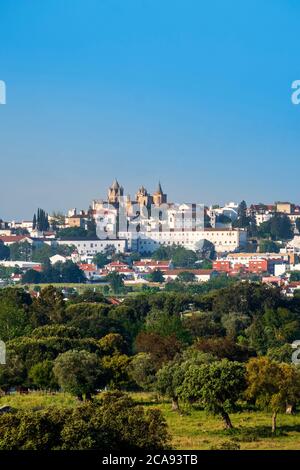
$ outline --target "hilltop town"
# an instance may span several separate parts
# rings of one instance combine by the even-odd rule
[[[143,185],[138,189],[133,199],[124,193],[124,189],[116,179],[107,190],[107,199],[94,199],[86,210],[70,209],[67,214],[59,213],[48,214],[42,209],[38,209],[32,220],[14,221],[0,220],[0,285],[41,283],[46,282],[105,283],[113,272],[119,283],[126,286],[146,286],[154,283],[175,288],[178,282],[203,284],[208,281],[239,279],[257,280],[267,284],[280,286],[285,295],[292,296],[300,286],[300,206],[290,202],[275,202],[271,204],[251,204],[231,202],[223,206],[206,206],[200,203],[171,203],[160,182],[152,194]]]

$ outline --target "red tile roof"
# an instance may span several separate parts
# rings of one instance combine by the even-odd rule
[[[0,236],[0,240],[4,242],[3,243],[16,243],[21,241],[22,240],[29,238],[31,238],[27,236],[29,235],[17,235],[13,236]]]
[[[95,265],[94,264],[82,263],[83,264],[79,264],[79,268],[84,271],[96,271],[97,269]]]

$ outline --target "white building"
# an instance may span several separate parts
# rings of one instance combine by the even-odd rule
[[[195,281],[198,282],[206,282],[210,280],[212,276],[213,271],[209,269],[198,269],[194,270],[184,269],[171,269],[173,270],[168,270],[163,273],[163,278],[164,276],[165,281],[171,281],[176,280],[179,274],[183,272],[189,272],[194,274],[195,276]]]
[[[67,261],[67,258],[61,255],[57,254],[49,258],[51,264],[53,265],[57,263],[57,262],[64,263]]]
[[[232,223],[233,222],[237,219],[238,215],[238,204],[234,202],[230,202],[221,207],[210,207],[208,213],[211,219],[215,219],[216,216],[223,215],[231,219]]]
[[[74,246],[78,253],[79,257],[86,257],[93,256],[98,253],[105,253],[108,248],[113,247],[116,253],[124,253],[127,249],[127,243],[125,239],[118,239],[92,240],[83,239],[79,240],[57,240],[58,245]]]
[[[236,250],[240,247],[246,244],[247,239],[247,235],[246,231],[238,229],[207,229],[196,231],[187,230],[183,231],[178,230],[142,232],[119,232],[120,237],[126,239],[128,244],[128,248],[133,251],[137,251],[143,253],[151,253],[155,251],[162,245],[169,246],[175,245],[184,247],[191,250],[197,250],[197,244],[202,240],[207,240],[214,244],[216,252],[223,253],[232,252]]]
[[[280,262],[288,262],[290,257],[286,254],[278,253],[259,253],[231,253],[226,256],[226,261],[229,261],[233,266],[236,264],[241,264],[248,267],[250,261],[254,261],[267,260],[275,262],[275,261]]]

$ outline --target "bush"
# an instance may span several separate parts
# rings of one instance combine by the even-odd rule
[[[169,438],[166,423],[159,410],[155,409],[149,409],[145,411],[142,407],[138,406],[128,397],[120,393],[106,393],[101,400],[82,404],[74,409],[67,409],[55,407],[37,411],[18,411],[14,413],[8,413],[0,416],[0,450],[86,450],[131,452],[141,449],[145,451],[166,449]]]

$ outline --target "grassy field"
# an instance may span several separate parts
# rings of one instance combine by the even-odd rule
[[[230,431],[224,430],[220,419],[209,415],[201,410],[185,409],[182,415],[171,411],[170,403],[158,401],[155,396],[148,393],[136,393],[131,395],[138,403],[148,407],[157,407],[162,411],[167,421],[172,440],[172,448],[180,450],[208,450],[214,448],[238,447],[242,450],[300,450],[300,414],[292,415],[282,414],[278,416],[278,430],[276,436],[272,436],[270,431],[271,421],[271,415],[265,412],[253,411],[247,411],[231,414],[234,429]],[[0,406],[7,404],[17,408],[30,408],[39,409],[44,407],[56,405],[61,406],[75,406],[77,402],[71,395],[62,393],[50,394],[36,392],[26,395],[13,395],[0,398]]]

